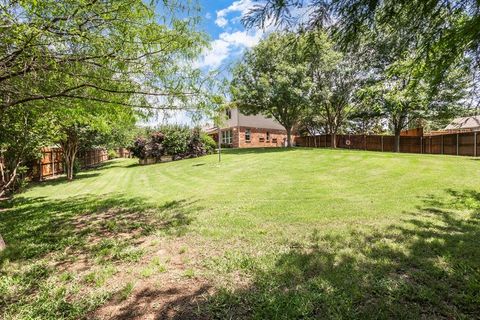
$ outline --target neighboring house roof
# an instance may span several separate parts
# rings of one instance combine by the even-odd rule
[[[224,121],[224,123],[220,128],[225,129],[236,127],[247,127],[267,129],[285,130],[285,128],[272,118],[268,118],[262,115],[245,115],[241,113],[238,109],[234,108],[229,110],[225,113],[229,115]],[[214,126],[208,123],[203,129],[207,133],[213,133],[218,131],[218,127]]]
[[[203,126],[203,131],[208,134],[218,132],[218,127],[212,126],[205,126],[204,128]]]
[[[476,129],[480,129],[480,116],[469,116],[471,117],[466,117],[458,118],[454,119],[445,129],[446,130],[450,130],[469,129],[473,130]]]

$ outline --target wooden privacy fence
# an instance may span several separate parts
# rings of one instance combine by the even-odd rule
[[[83,168],[90,167],[108,160],[108,153],[106,149],[101,148],[98,149],[94,149],[83,151],[84,152],[79,152],[78,157],[80,164],[81,168]]]
[[[44,148],[41,150],[42,154],[41,159],[36,163],[32,164],[31,179],[40,180],[47,177],[52,177],[56,175],[64,173],[64,167],[63,150],[60,148]],[[81,152],[77,155],[81,168],[93,166],[108,160],[108,154],[106,149],[100,148]]]
[[[480,140],[476,132],[467,132],[463,133],[459,133],[416,137],[414,136],[400,136],[400,152],[407,153],[459,155],[464,156],[472,156],[476,157],[480,151]],[[374,151],[394,152],[395,137],[390,135],[337,135],[336,142],[338,148],[352,149]],[[306,147],[332,147],[330,135],[316,135],[318,136],[297,137],[295,141],[297,146]]]
[[[37,179],[41,180],[45,177],[54,176],[60,174],[64,172],[64,168],[63,151],[61,148],[42,148],[41,152],[42,156],[37,164],[32,164],[32,179]]]
[[[128,148],[116,148],[115,151],[117,155],[118,158],[129,158],[133,157],[133,156]]]

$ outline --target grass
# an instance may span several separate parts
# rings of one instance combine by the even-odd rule
[[[105,304],[121,304],[123,309],[135,310],[142,286],[150,290],[151,296],[160,297],[166,284],[173,281],[180,287],[197,286],[195,294],[178,292],[175,300],[162,301],[164,310],[182,310],[184,318],[329,318],[450,318],[461,319],[478,317],[480,313],[480,192],[479,188],[480,162],[473,158],[321,149],[232,150],[225,153],[219,165],[216,156],[139,167],[134,160],[124,159],[109,162],[101,168],[80,173],[76,181],[69,183],[59,180],[36,184],[6,204],[0,214],[0,230],[9,247],[0,254],[0,317],[7,319],[48,319],[90,317]],[[206,295],[203,286],[215,288]]]

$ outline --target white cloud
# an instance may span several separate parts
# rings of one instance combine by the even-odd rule
[[[251,0],[237,0],[239,1],[234,1],[230,6],[224,9],[220,10],[216,12],[217,16],[215,23],[220,27],[225,27],[228,23],[227,15],[234,12],[240,12],[242,16],[246,14],[251,9],[253,5],[253,1]]]
[[[228,24],[228,20],[224,17],[222,16],[217,16],[217,20],[216,18],[215,22],[218,26],[223,28],[224,27]]]
[[[209,12],[207,12],[205,16],[206,19],[210,20],[212,17],[211,13]]]
[[[227,32],[220,34],[220,39],[229,43],[233,45],[246,47],[249,48],[254,46],[260,41],[263,32],[257,30],[252,33],[247,31],[238,31],[231,33],[227,33]]]
[[[231,33],[225,32],[220,34],[218,39],[215,40],[210,43],[210,49],[206,51],[204,55],[196,65],[198,67],[203,68],[201,67],[215,68],[219,67],[223,62],[226,59],[234,53],[241,53],[246,48],[250,48],[256,45],[261,40],[263,33],[260,29],[253,31],[236,31]]]
[[[229,48],[230,44],[224,40],[218,39],[210,42],[210,49],[208,50],[197,64],[197,67],[207,67],[216,68],[220,66],[223,61],[227,58],[230,52]]]

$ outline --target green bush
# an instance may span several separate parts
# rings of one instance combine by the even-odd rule
[[[108,159],[113,159],[117,158],[117,152],[113,149],[109,149],[108,152]]]
[[[173,156],[180,155],[187,153],[188,149],[188,144],[191,138],[191,131],[189,128],[180,126],[166,126],[161,129],[162,134],[163,132],[165,136],[163,143],[163,146],[166,153]]]
[[[138,138],[134,141],[133,146],[129,148],[135,156],[141,159],[155,158],[157,161],[161,161],[161,155],[171,155],[174,160],[196,157],[211,153],[215,150],[216,146],[215,141],[210,137],[202,133],[199,128],[192,129],[186,126],[174,125],[169,125],[158,128],[158,131],[152,133],[149,139]]]
[[[214,153],[217,147],[217,145],[213,138],[210,136],[206,134],[201,134],[200,137],[200,139],[204,146],[208,154]]]
[[[80,172],[82,167],[79,159],[77,158],[75,158],[73,168],[73,174],[75,175]]]

